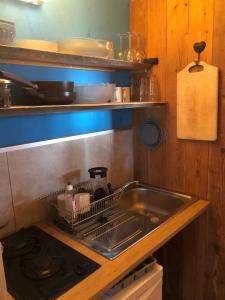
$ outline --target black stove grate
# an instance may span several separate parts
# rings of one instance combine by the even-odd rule
[[[4,249],[4,253],[3,257],[6,276],[7,287],[10,294],[17,300],[52,300],[61,295],[79,282],[84,279],[101,266],[80,253],[36,227],[33,226],[22,230],[8,237],[3,240]]]

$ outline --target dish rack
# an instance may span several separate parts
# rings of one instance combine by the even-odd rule
[[[61,189],[38,198],[43,201],[52,207],[54,207],[55,214],[54,215],[54,222],[61,228],[71,232],[76,233],[78,227],[84,223],[89,220],[97,217],[101,218],[101,214],[102,215],[111,209],[116,207],[120,198],[125,190],[132,185],[137,183],[137,181],[128,182],[128,183],[113,192],[113,194],[110,194],[105,197],[95,201],[93,199],[93,195],[96,187],[104,189],[106,191],[108,191],[108,187],[100,181],[92,180],[73,185],[74,194],[83,192],[91,194],[90,203],[86,206],[76,208],[76,211],[69,211],[65,209],[60,208],[57,204],[57,197],[65,192],[65,189]],[[104,223],[104,217],[103,217],[102,223]]]

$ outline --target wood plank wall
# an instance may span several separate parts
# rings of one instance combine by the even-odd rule
[[[131,30],[141,33],[146,39],[146,51],[148,57],[159,57],[160,61],[159,65],[153,68],[152,73],[157,75],[160,85],[161,99],[169,102],[169,109],[152,112],[146,111],[139,111],[134,113],[134,140],[135,162],[135,177],[140,180],[154,185],[186,193],[193,194],[211,201],[211,208],[208,229],[208,241],[206,266],[204,282],[204,300],[225,300],[225,294],[225,116],[225,82],[224,77],[225,73],[225,0],[131,0]],[[203,60],[220,68],[219,115],[219,136],[217,142],[184,141],[176,139],[176,73],[183,68],[196,57],[193,48],[193,42],[206,40],[207,47],[202,56]],[[157,117],[168,130],[168,137],[167,142],[154,152],[147,150],[140,142],[138,136],[138,126],[150,115]]]

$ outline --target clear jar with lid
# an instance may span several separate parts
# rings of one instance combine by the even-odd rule
[[[11,88],[12,82],[8,80],[4,79],[0,79],[0,107],[10,107],[11,105]]]

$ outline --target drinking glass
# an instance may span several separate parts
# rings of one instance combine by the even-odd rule
[[[149,82],[148,95],[148,100],[151,101],[158,101],[160,98],[159,86],[157,77],[155,75],[151,75],[149,78]]]
[[[125,50],[124,55],[124,59],[128,61],[133,62],[135,61],[135,57],[136,51],[134,47],[133,48],[134,41],[134,37],[135,37],[134,33],[130,32],[127,32],[125,35],[127,39],[128,43],[128,48]]]
[[[135,57],[135,61],[140,63],[143,62],[143,61],[146,56],[143,45],[143,41],[140,35],[136,33],[135,35],[136,37],[136,46]]]
[[[120,33],[118,34],[119,38],[119,50],[117,54],[117,58],[120,60],[123,60],[124,58],[124,34],[122,33]]]

